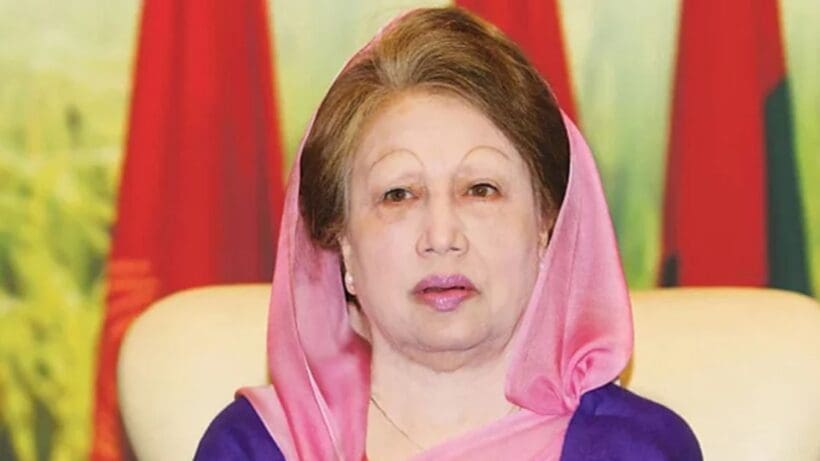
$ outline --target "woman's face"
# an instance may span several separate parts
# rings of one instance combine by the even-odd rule
[[[528,167],[514,146],[485,115],[457,97],[419,92],[402,95],[380,111],[365,128],[358,149],[354,153],[348,185],[346,228],[340,243],[348,274],[348,288],[355,294],[368,321],[374,349],[380,343],[417,362],[443,371],[499,355],[505,348],[530,297],[549,227],[537,204]]]

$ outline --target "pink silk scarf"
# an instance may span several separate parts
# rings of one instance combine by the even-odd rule
[[[632,325],[631,308],[612,225],[594,160],[588,147],[575,125],[564,115],[570,147],[570,175],[566,195],[528,305],[512,341],[513,350],[506,380],[505,397],[522,410],[418,454],[413,460],[477,461],[506,459],[512,454],[516,460],[559,460],[568,424],[584,393],[613,381],[625,366],[632,352]],[[267,353],[272,386],[240,389],[239,393],[248,399],[287,461],[364,460],[370,377],[370,346],[349,327],[338,254],[313,245],[298,209],[301,147],[290,175],[281,225],[269,312]]]

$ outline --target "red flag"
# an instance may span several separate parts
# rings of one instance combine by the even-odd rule
[[[124,457],[114,381],[119,344],[128,325],[150,302],[175,291],[206,284],[269,281],[272,274],[274,246],[282,196],[280,139],[274,100],[274,86],[265,0],[223,2],[144,0],[126,154],[120,189],[117,220],[109,263],[107,307],[100,340],[92,454],[93,460],[115,460]]]
[[[684,0],[682,6],[675,91],[667,169],[662,283],[668,285],[772,285],[808,292],[807,272],[803,245],[802,214],[791,133],[790,113],[777,0],[729,0],[714,2]]]
[[[516,7],[511,7],[509,1],[495,0],[456,0],[457,4],[477,14],[498,27],[509,37],[520,46],[535,67],[548,82],[561,107],[573,120],[577,120],[570,76],[566,60],[559,10],[556,0],[522,0],[515,2]]]

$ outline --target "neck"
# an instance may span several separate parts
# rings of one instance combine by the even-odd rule
[[[510,413],[515,407],[505,399],[504,389],[507,366],[507,354],[503,352],[479,361],[473,361],[449,371],[440,371],[409,359],[374,337],[371,367],[371,395],[378,405],[371,404],[368,416],[368,446],[378,441],[371,441],[371,435],[377,437],[410,438],[409,442],[417,449],[431,447],[468,431],[485,425]],[[452,362],[453,358],[449,356],[446,361]]]

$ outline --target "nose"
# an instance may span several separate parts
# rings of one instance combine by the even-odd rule
[[[456,255],[464,253],[468,247],[468,242],[464,232],[463,226],[452,198],[448,196],[431,197],[426,202],[424,225],[417,244],[417,252],[423,256],[452,254]]]

